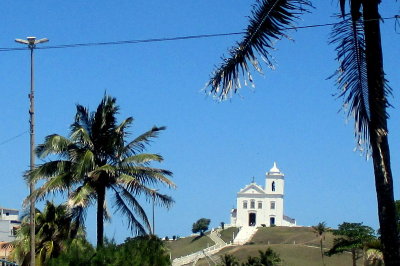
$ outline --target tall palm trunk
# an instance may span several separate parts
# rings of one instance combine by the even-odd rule
[[[378,211],[383,248],[384,260],[386,266],[395,265],[400,265],[399,245],[396,220],[395,206],[393,192],[393,182],[390,164],[390,155],[387,132],[386,99],[385,90],[382,52],[379,19],[380,17],[378,11],[379,0],[369,0],[363,2],[363,11],[366,47],[367,74],[368,82],[369,105],[371,110],[370,117],[369,134],[373,160],[378,207]]]
[[[99,186],[97,189],[97,248],[99,248],[103,246],[104,232],[104,212],[105,192],[105,186]]]
[[[324,258],[323,247],[323,240],[321,235],[320,240],[320,247],[321,255],[323,266],[325,266]]]

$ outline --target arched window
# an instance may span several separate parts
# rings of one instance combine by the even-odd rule
[[[250,204],[250,208],[253,209],[255,209],[255,201],[253,200],[251,200]]]
[[[247,201],[243,201],[243,209],[247,209]]]
[[[270,209],[274,210],[275,208],[275,201],[271,201],[270,204]]]
[[[275,191],[275,181],[273,181],[272,184],[272,191]]]

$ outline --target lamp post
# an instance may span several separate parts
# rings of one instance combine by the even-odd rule
[[[30,170],[32,171],[34,168],[35,160],[34,147],[35,143],[34,112],[34,56],[34,50],[37,44],[43,43],[49,40],[46,38],[36,40],[36,37],[27,37],[27,40],[19,39],[15,39],[16,42],[27,45],[30,50],[30,91],[29,95],[30,105],[29,111],[30,119],[29,117],[30,133]],[[30,265],[33,266],[35,265],[35,218],[34,220],[35,212],[35,199],[30,197],[30,261]],[[30,196],[31,196],[35,188],[33,182],[29,183]]]
[[[152,192],[152,234],[155,235],[155,198],[156,192],[160,189],[153,189]]]

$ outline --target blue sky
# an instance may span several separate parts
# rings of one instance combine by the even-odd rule
[[[344,113],[339,109],[343,101],[332,96],[335,92],[334,80],[327,80],[337,67],[333,45],[327,45],[331,27],[295,30],[290,33],[295,41],[282,40],[275,45],[276,71],[265,68],[265,76],[254,74],[256,89],[244,88],[230,100],[220,103],[205,95],[202,89],[214,67],[220,63],[220,57],[242,37],[235,36],[140,44],[61,49],[36,50],[36,142],[41,143],[46,135],[54,133],[67,135],[69,126],[73,120],[76,103],[95,109],[105,91],[116,98],[121,108],[120,120],[131,115],[136,119],[131,133],[136,136],[155,125],[168,127],[151,146],[148,151],[163,154],[165,162],[154,166],[166,168],[174,172],[173,181],[178,185],[176,190],[160,189],[172,196],[177,203],[169,210],[156,208],[156,231],[160,236],[185,235],[190,233],[192,223],[202,217],[210,218],[214,227],[222,221],[229,223],[229,211],[235,205],[237,192],[255,177],[257,183],[264,184],[265,172],[271,168],[274,161],[286,176],[285,214],[296,219],[299,225],[313,225],[324,220],[331,227],[343,222],[362,222],[377,229],[378,224],[372,162],[354,150],[355,146],[352,120],[347,121]],[[218,33],[239,32],[245,29],[252,1],[182,1],[19,1],[4,1],[0,4],[1,28],[0,47],[20,47],[13,39],[33,36],[50,39],[49,45],[156,38]],[[19,209],[29,189],[22,179],[22,173],[29,167],[29,137],[27,133],[8,142],[3,142],[28,130],[29,51],[24,51],[0,52],[1,121],[0,138],[1,206]],[[400,83],[397,67],[400,56],[399,35],[395,33],[394,20],[389,20],[382,24],[385,70],[393,92],[389,123],[392,164],[395,186],[395,196],[399,199],[400,152],[398,88]],[[335,1],[314,1],[316,9],[302,18],[298,25],[307,25],[334,22],[332,15],[339,10]],[[120,242],[130,235],[126,220],[114,214],[111,224],[106,224],[106,234]],[[89,239],[95,241],[95,211],[89,210],[87,228]],[[399,5],[385,0],[382,6],[382,16],[394,16]],[[151,205],[143,202],[150,215]]]

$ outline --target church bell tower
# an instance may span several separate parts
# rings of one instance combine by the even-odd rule
[[[266,183],[264,191],[269,197],[269,202],[267,206],[268,210],[268,222],[269,220],[268,226],[279,225],[283,225],[283,219],[284,197],[284,175],[277,167],[275,161],[273,166],[266,174]]]
[[[275,161],[274,164],[272,168],[266,174],[265,192],[268,194],[277,195],[284,195],[284,174],[280,172],[280,171],[277,167]]]

